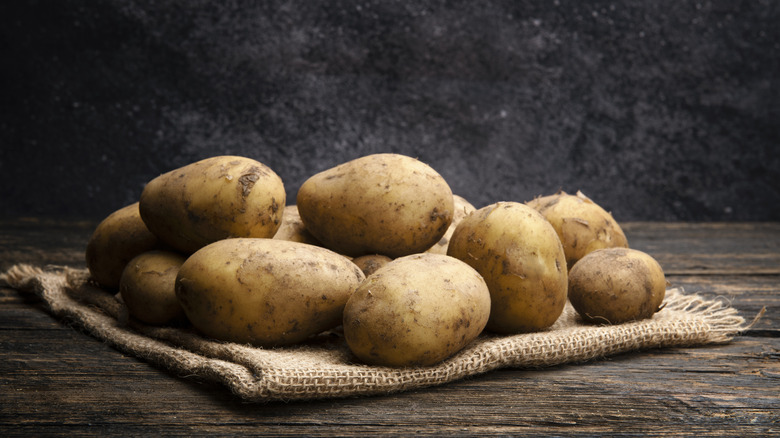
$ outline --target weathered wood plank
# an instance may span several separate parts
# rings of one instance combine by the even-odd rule
[[[72,222],[52,220],[25,219],[10,221],[0,221],[0,271],[4,271],[15,264],[24,263],[39,265],[62,265],[81,268],[85,266],[84,249],[97,223],[84,221],[80,222]]]
[[[622,225],[632,247],[644,251],[654,256],[662,266],[667,274],[673,275],[698,274],[707,275],[730,274],[750,274],[780,275],[780,223],[739,223],[735,224],[713,223],[651,223],[633,222]]]

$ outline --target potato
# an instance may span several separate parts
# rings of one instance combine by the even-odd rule
[[[456,229],[449,244],[448,254],[467,263],[483,276],[489,288],[491,297],[491,311],[487,329],[500,333],[517,333],[541,330],[553,324],[562,313],[567,297],[567,271],[563,248],[553,227],[535,210],[518,202],[499,202],[480,209],[463,219]]]
[[[190,322],[205,335],[216,339],[265,347],[286,345],[300,342],[313,335],[340,325],[345,304],[352,293],[365,278],[361,270],[346,258],[327,249],[302,243],[271,239],[247,238],[234,238],[219,241],[202,248],[190,256],[182,266],[176,280],[176,294]]]
[[[145,186],[140,199],[140,213],[148,228],[162,240],[183,253],[189,254],[210,243],[232,237],[272,237],[280,227],[285,201],[285,190],[281,179],[270,168],[252,159],[235,156],[218,156],[196,162],[156,177]]]
[[[369,254],[382,254],[392,258],[425,251],[439,241],[451,223],[454,209],[452,192],[445,180],[429,166],[413,158],[396,154],[373,154],[350,161],[312,176],[302,184],[297,195],[297,204],[301,217],[309,232],[327,247],[339,253],[354,257]]]
[[[443,255],[422,253],[396,259],[378,270],[364,281],[348,301],[344,311],[343,329],[348,346],[359,359],[370,364],[396,367],[433,365],[453,355],[474,340],[482,331],[488,319],[490,308],[490,294],[482,277],[473,269],[459,260]]]
[[[586,321],[598,323],[616,324],[650,318],[660,310],[665,296],[666,284],[664,273],[659,263],[649,255],[641,251],[624,248],[608,248],[594,251],[585,256],[576,263],[569,273],[569,299],[575,309]]]
[[[371,255],[366,255],[354,258],[352,261],[354,263],[361,269],[366,276],[370,275],[380,268],[393,260],[387,256],[376,254]]]
[[[284,208],[282,223],[273,238],[275,239],[299,242],[319,246],[323,246],[316,238],[309,233],[302,221],[296,205],[289,205]]]
[[[175,280],[180,267],[185,262],[185,257],[177,253],[166,251],[149,251],[141,254],[132,259],[125,268],[120,280],[120,294],[131,316],[145,323],[153,325],[163,325],[184,319],[184,313],[175,294]]]
[[[626,236],[619,225],[609,213],[578,190],[576,196],[561,191],[556,194],[534,199],[526,204],[536,209],[553,225],[561,240],[566,256],[568,270],[580,259],[587,254],[597,249],[616,247],[628,247]]]
[[[453,195],[454,207],[454,213],[452,221],[448,229],[443,237],[439,241],[426,251],[430,253],[444,254],[446,255],[450,239],[455,229],[462,219],[472,212],[476,210],[476,208],[464,198],[458,195]]]
[[[140,216],[138,202],[124,207],[112,213],[99,223],[88,241],[85,254],[87,267],[93,280],[103,287],[112,290],[118,288],[123,270],[129,261],[136,256],[142,253],[162,246],[161,242],[146,226]]]

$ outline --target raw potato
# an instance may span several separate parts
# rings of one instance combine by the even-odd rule
[[[368,255],[357,257],[351,260],[363,271],[363,273],[367,276],[371,275],[377,270],[388,263],[394,260],[384,255],[375,254],[373,255]]]
[[[636,250],[624,248],[608,248],[594,251],[584,257],[574,265],[569,274],[569,299],[577,312],[588,322],[615,324],[650,318],[660,310],[665,296],[666,282],[662,268],[656,260],[646,253]]]
[[[565,251],[568,269],[571,269],[576,262],[587,254],[595,250],[604,248],[619,247],[627,248],[628,244],[625,234],[609,212],[605,210],[578,190],[576,196],[560,191],[559,193],[534,199],[526,204],[536,209],[552,224],[559,236]]]
[[[190,322],[205,335],[221,340],[267,347],[297,343],[313,335],[340,325],[344,307],[349,297],[365,277],[361,270],[346,258],[327,249],[302,243],[271,239],[235,238],[215,242],[192,254],[182,266],[176,280],[176,294]]]
[[[465,262],[477,270],[484,278],[490,290],[492,307],[487,329],[500,333],[515,333],[537,331],[551,326],[562,313],[567,298],[567,272],[564,251],[555,230],[536,210],[518,202],[499,202],[476,211],[461,221],[454,233],[449,245],[448,254]]]
[[[451,223],[454,209],[451,189],[443,178],[429,166],[413,158],[395,154],[373,154],[356,159],[316,174],[303,183],[297,194],[297,204],[301,217],[309,232],[327,247],[339,253],[354,257],[369,254],[382,254],[392,258],[423,252],[440,240]]]
[[[210,243],[232,237],[255,237],[268,238],[273,237],[280,225],[285,204],[285,191],[282,181],[276,173],[262,163],[248,158],[235,156],[218,156],[199,161],[159,176],[148,183],[142,193],[140,200],[140,213],[148,228],[162,240],[182,252],[189,254]]]
[[[482,277],[473,269],[459,260],[443,255],[422,253],[399,258],[379,269],[365,280],[350,298],[344,310],[344,335],[350,350],[361,360],[370,364],[397,367],[433,365],[453,355],[474,340],[482,331],[488,319],[490,308],[490,294]]]
[[[161,247],[161,242],[146,226],[140,216],[138,202],[124,207],[112,213],[99,223],[88,242],[86,249],[86,264],[92,279],[105,289],[116,290],[119,286],[120,278],[125,267],[132,258],[144,252]]]
[[[434,245],[426,251],[426,252],[446,255],[449,242],[455,229],[460,222],[469,214],[477,210],[476,208],[464,198],[458,195],[453,195],[454,207],[454,212],[453,219],[448,229],[443,237]]]
[[[285,206],[281,225],[273,237],[275,239],[299,242],[319,246],[323,246],[316,238],[309,233],[302,221],[296,205]]]
[[[142,322],[153,325],[163,325],[184,319],[184,313],[175,294],[175,280],[180,267],[185,262],[185,257],[177,253],[165,251],[150,251],[137,256],[128,263],[124,270],[120,280],[120,294],[128,309],[130,315]]]

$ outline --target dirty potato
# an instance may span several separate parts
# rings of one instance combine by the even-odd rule
[[[279,228],[273,238],[279,240],[284,240],[305,243],[318,246],[323,246],[316,238],[309,233],[302,221],[296,205],[289,205],[284,207],[282,222]]]
[[[597,249],[616,247],[628,247],[626,236],[612,215],[579,191],[574,196],[561,191],[556,194],[537,198],[526,204],[536,209],[553,225],[561,240],[566,256],[568,270],[580,259],[587,254]]]
[[[454,207],[451,189],[441,175],[427,165],[413,158],[396,154],[373,154],[350,161],[312,176],[302,184],[297,195],[297,206],[306,228],[325,246],[339,253],[354,257],[369,254],[382,254],[392,258],[425,251],[441,239],[452,221]]]
[[[463,197],[453,194],[454,208],[454,213],[452,221],[444,236],[439,241],[426,251],[430,253],[444,254],[446,255],[449,242],[456,227],[467,215],[476,210],[476,208]]]
[[[363,271],[366,276],[370,275],[380,268],[393,260],[387,256],[376,254],[366,255],[355,258],[351,260]]]
[[[536,210],[518,202],[499,202],[480,209],[463,219],[456,229],[449,244],[448,254],[467,263],[483,276],[489,288],[491,297],[491,311],[487,329],[500,333],[515,333],[537,331],[551,326],[562,313],[567,297],[567,273],[565,257],[561,243],[554,229]]]
[[[397,367],[433,365],[453,355],[474,340],[483,330],[490,312],[490,294],[482,277],[468,265],[456,259],[443,255],[422,253],[396,259],[378,270],[364,281],[348,301],[344,311],[343,329],[346,341],[351,351],[363,362],[376,365]]]
[[[140,215],[138,202],[124,207],[112,213],[99,223],[91,236],[86,248],[86,264],[92,279],[105,288],[112,290],[118,288],[122,272],[129,261],[136,256],[144,252],[161,247],[161,241],[147,228]]]
[[[302,243],[271,239],[247,238],[234,238],[219,241],[202,248],[190,256],[180,269],[176,281],[176,294],[190,322],[205,335],[217,339],[266,347],[293,344],[341,324],[342,313],[348,298],[365,277],[361,270],[348,259],[327,249]]]
[[[282,181],[277,174],[265,165],[249,158],[234,156],[218,156],[196,162],[156,177],[145,186],[140,199],[140,213],[148,228],[162,240],[181,252],[189,254],[210,243],[230,237],[272,237],[280,227],[285,201],[285,191]]]
[[[625,322],[650,318],[661,309],[665,295],[666,283],[664,273],[659,263],[651,256],[641,251],[624,248],[608,248],[591,252],[576,263],[569,273],[569,299],[577,312],[587,321],[597,323],[617,324]]]
[[[141,254],[132,259],[125,268],[121,277],[119,289],[122,299],[126,305],[130,315],[142,322],[153,325],[163,325],[184,319],[184,313],[175,294],[175,280],[180,267],[185,262],[185,257],[177,253],[166,251],[150,251]]]

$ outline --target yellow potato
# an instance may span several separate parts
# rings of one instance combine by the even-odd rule
[[[393,258],[425,251],[439,241],[451,223],[454,209],[452,192],[445,180],[429,166],[413,158],[395,154],[373,154],[356,159],[316,174],[303,183],[297,194],[297,206],[306,228],[325,246],[339,253],[354,257],[369,254],[381,254]]]
[[[500,202],[480,209],[463,219],[456,229],[450,242],[448,254],[467,263],[483,276],[490,290],[492,307],[487,329],[501,333],[515,333],[541,330],[553,324],[563,311],[567,295],[567,270],[563,249],[555,230],[536,210],[518,202]]]
[[[162,240],[181,252],[189,254],[208,244],[222,239],[234,237],[273,237],[280,226],[285,202],[285,190],[281,179],[270,168],[252,159],[234,156],[217,156],[193,163],[159,176],[148,183],[142,193],[140,200],[140,213],[148,228]]]
[[[355,258],[351,260],[363,271],[366,276],[370,275],[380,268],[393,260],[387,256],[376,254],[371,255],[366,255]]]
[[[641,251],[624,248],[608,248],[591,252],[576,263],[569,273],[569,299],[575,309],[587,322],[617,324],[625,322],[650,318],[660,310],[665,296],[666,282],[662,267],[653,257]]]
[[[273,237],[275,239],[299,242],[319,246],[323,246],[316,238],[309,233],[302,221],[296,205],[289,205],[284,207],[284,212],[281,225]]]
[[[327,249],[302,243],[271,239],[247,238],[234,238],[215,242],[193,253],[181,267],[176,282],[176,294],[190,322],[205,335],[217,339],[266,347],[297,343],[313,335],[340,325],[343,311],[348,298],[365,277],[361,270],[346,258]]]
[[[626,236],[611,214],[595,203],[581,192],[577,192],[576,196],[561,191],[556,194],[534,199],[526,204],[536,209],[552,224],[559,236],[563,245],[566,256],[568,269],[584,256],[594,250],[613,247],[628,247]]]
[[[476,208],[464,198],[458,195],[453,195],[454,207],[454,213],[452,221],[444,236],[434,245],[426,251],[426,252],[446,255],[449,242],[456,227],[467,215],[476,210]]]
[[[180,254],[166,251],[149,251],[141,254],[132,259],[125,268],[121,277],[119,290],[122,298],[131,316],[145,323],[153,325],[162,325],[184,319],[184,313],[175,294],[175,280],[180,267],[185,262],[185,257]]]
[[[115,211],[98,224],[87,244],[85,255],[86,259],[86,264],[92,279],[105,288],[114,290],[118,287],[123,270],[129,261],[136,256],[144,252],[161,247],[161,242],[144,224],[139,213],[139,203],[134,203]]]
[[[344,335],[350,350],[361,360],[370,364],[396,367],[433,365],[453,355],[474,340],[482,331],[487,321],[490,309],[490,295],[483,279],[475,270],[459,260],[443,255],[422,253],[396,259],[378,270],[364,281],[348,301],[344,311]]]

